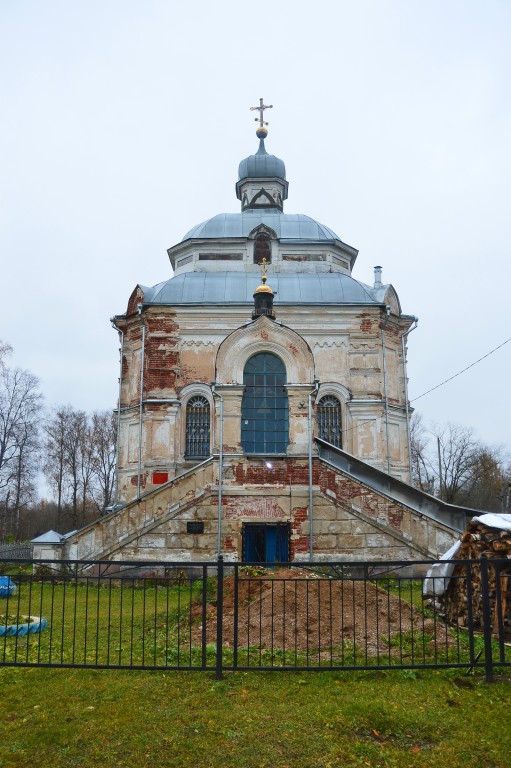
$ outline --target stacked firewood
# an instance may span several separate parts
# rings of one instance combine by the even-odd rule
[[[472,620],[474,628],[481,628],[483,624],[483,600],[480,557],[484,554],[488,559],[488,587],[493,635],[499,636],[502,631],[506,640],[511,639],[511,530],[503,530],[485,525],[479,521],[473,519],[461,539],[461,545],[455,557],[460,560],[473,560],[473,564],[460,563],[456,566],[451,580],[443,597],[443,606],[447,620],[453,624],[466,626],[470,624],[468,570],[470,570],[472,599]],[[510,561],[502,563],[502,559]]]

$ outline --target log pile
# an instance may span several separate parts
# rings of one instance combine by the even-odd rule
[[[483,553],[488,559],[488,582],[493,634],[498,637],[502,631],[504,640],[511,640],[511,531],[488,526],[475,518],[469,524],[461,540],[461,545],[455,557],[460,560],[479,561]],[[442,601],[446,617],[450,623],[468,627],[470,621],[469,600],[469,589],[467,581],[467,564],[460,563],[455,567],[453,575]],[[475,562],[468,566],[471,574],[472,596],[472,619],[474,628],[481,628],[483,623],[483,609],[480,562]],[[509,565],[501,560],[509,560]]]

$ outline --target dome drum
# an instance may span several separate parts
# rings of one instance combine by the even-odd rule
[[[288,198],[288,182],[275,177],[265,178],[262,186],[262,179],[254,178],[246,178],[236,183],[236,193],[237,197],[241,202],[242,211],[262,209],[274,209],[283,212],[283,202]]]

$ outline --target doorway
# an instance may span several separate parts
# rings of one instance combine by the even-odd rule
[[[278,562],[289,562],[289,549],[290,527],[289,523],[262,524],[256,523],[243,523],[243,562],[265,562],[269,563]]]

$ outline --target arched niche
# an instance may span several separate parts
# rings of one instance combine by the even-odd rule
[[[305,384],[312,383],[314,379],[314,359],[310,348],[304,339],[294,331],[269,319],[262,315],[256,321],[234,331],[219,346],[215,362],[216,380],[218,384],[242,384],[245,365],[249,358],[260,352],[269,352],[280,358],[285,365],[288,384]]]

